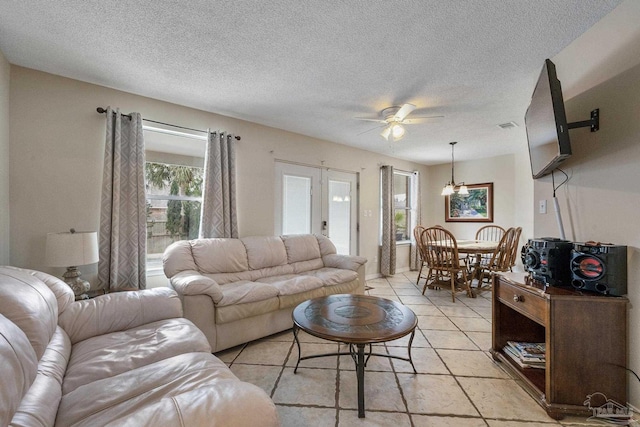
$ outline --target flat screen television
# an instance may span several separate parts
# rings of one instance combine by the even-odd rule
[[[537,179],[550,173],[572,154],[562,93],[561,84],[556,75],[555,65],[550,60],[546,59],[532,95],[531,102],[525,114],[525,123],[533,178]]]

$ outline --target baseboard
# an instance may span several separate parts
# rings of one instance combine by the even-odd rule
[[[375,273],[373,274],[365,275],[365,281],[367,280],[371,280],[383,277],[380,273]],[[408,267],[404,268],[403,268],[396,270],[396,274],[411,272],[413,271]],[[417,275],[417,271],[414,271],[416,273]]]

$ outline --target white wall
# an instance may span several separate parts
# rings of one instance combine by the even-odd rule
[[[506,228],[518,226],[523,228],[521,242],[525,242],[528,238],[532,237],[532,215],[533,187],[526,143],[526,137],[517,132],[514,136],[514,144],[519,144],[519,152],[515,154],[455,163],[455,178],[457,182],[463,181],[468,184],[472,184],[492,182],[494,194],[494,224]],[[451,164],[429,167],[429,197],[430,203],[428,207],[427,226],[438,224],[450,230],[459,239],[473,239],[477,229],[489,223],[467,222],[445,222],[444,196],[440,196],[442,188],[451,178]],[[463,144],[459,143],[455,149],[463,149]]]
[[[628,328],[628,367],[640,373],[640,279],[640,67],[636,66],[565,102],[569,122],[589,119],[589,111],[600,107],[600,131],[591,134],[587,128],[574,129],[570,133],[573,156],[562,166],[571,177],[570,182],[558,191],[567,238],[574,241],[585,241],[590,240],[628,245],[628,297],[630,301]],[[540,236],[558,236],[555,219],[552,212],[546,215],[534,214],[535,235]],[[552,191],[549,177],[535,182],[535,199],[550,199]],[[629,374],[630,403],[640,408],[640,384],[635,377]]]
[[[9,157],[9,143],[10,139],[9,132],[9,104],[10,82],[10,65],[0,50],[0,265],[6,265],[10,263],[10,211],[9,207],[10,193],[9,178],[10,174],[9,170],[10,166]]]
[[[98,230],[99,206],[105,126],[105,117],[96,112],[96,106],[120,107],[124,112],[136,111],[150,119],[198,129],[208,128],[225,130],[241,136],[237,152],[237,196],[240,236],[274,234],[274,160],[279,159],[360,173],[360,254],[368,258],[366,275],[377,274],[379,222],[379,166],[386,163],[403,170],[418,170],[426,177],[426,166],[239,120],[19,67],[11,66],[10,152],[11,160],[11,264],[59,274],[63,271],[44,267],[44,240],[47,232],[62,231],[73,227],[79,230]],[[96,266],[81,267],[86,279],[95,280]],[[371,218],[362,215],[362,210],[371,210],[374,214]]]

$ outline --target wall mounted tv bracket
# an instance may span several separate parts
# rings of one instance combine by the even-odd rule
[[[590,120],[576,122],[568,123],[568,129],[580,128],[589,126],[591,132],[595,132],[599,130],[599,109],[595,109],[591,111],[591,116]]]

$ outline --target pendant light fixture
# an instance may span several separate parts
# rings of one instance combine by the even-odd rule
[[[454,147],[457,142],[450,142],[451,148],[451,180],[444,187],[441,194],[443,196],[447,196],[452,194],[457,191],[459,195],[469,195],[468,189],[464,182],[457,184],[455,183],[454,174]]]

